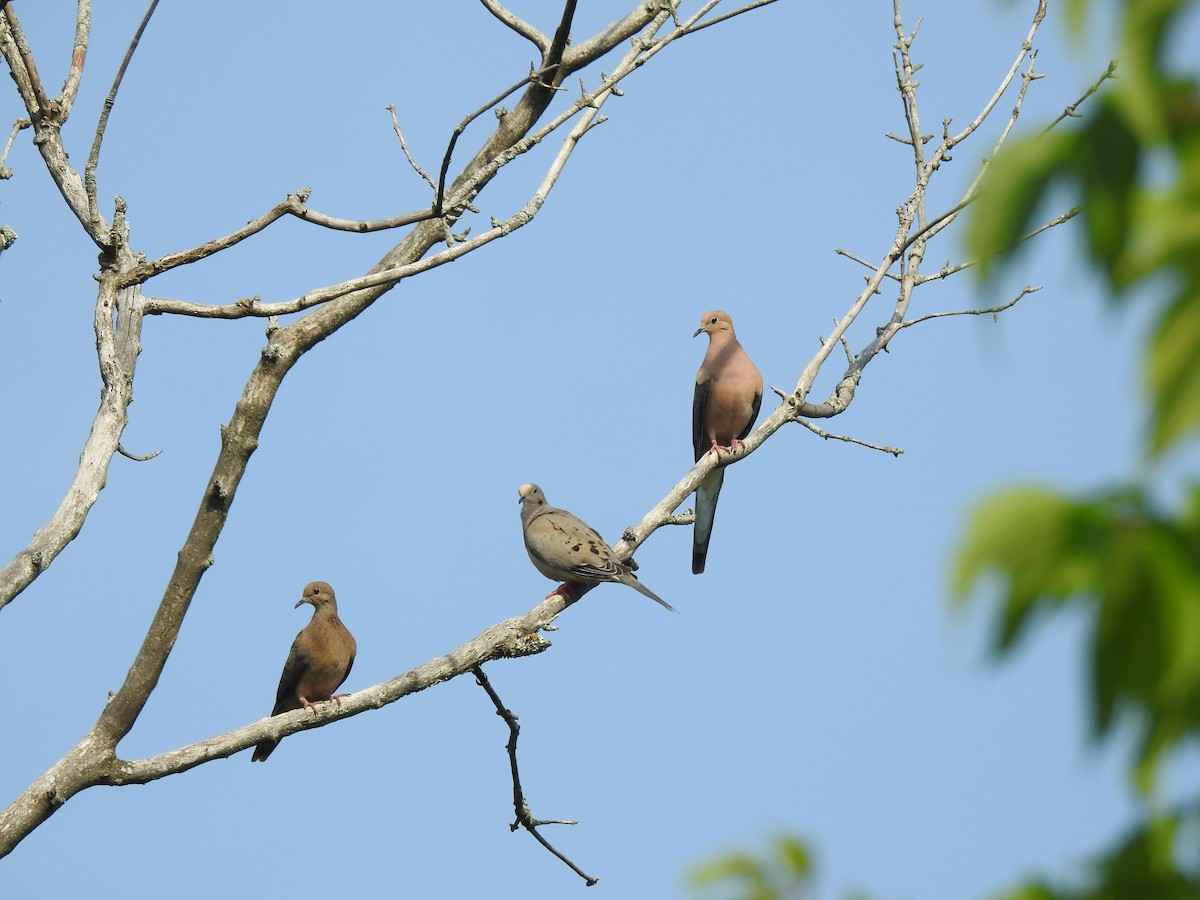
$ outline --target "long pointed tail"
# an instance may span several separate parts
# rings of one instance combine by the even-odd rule
[[[635,575],[629,573],[622,581],[641,593],[657,602],[669,611],[674,612],[678,611],[640,582]]]
[[[696,520],[694,525],[692,569],[694,574],[700,574],[704,572],[709,543],[718,500],[724,477],[724,469],[718,468],[708,474],[697,489],[695,507]]]

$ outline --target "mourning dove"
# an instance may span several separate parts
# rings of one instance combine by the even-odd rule
[[[709,311],[702,316],[700,326],[692,336],[707,333],[711,341],[697,373],[693,409],[693,444],[697,463],[710,449],[720,457],[721,451],[735,451],[752,429],[760,408],[762,392],[762,376],[736,338],[732,321],[727,312]],[[717,503],[724,476],[724,468],[717,467],[705,476],[696,492],[696,518],[694,527],[692,570],[695,575],[703,572]]]
[[[631,567],[621,562],[599,534],[570,512],[550,506],[540,487],[535,484],[524,484],[518,489],[525,546],[532,563],[539,572],[551,580],[589,585],[605,582],[618,582],[632,587],[674,613],[675,609],[643,585],[632,573]],[[547,596],[563,591],[564,584]]]
[[[295,608],[306,602],[314,607],[312,619],[295,638],[282,672],[272,716],[331,699],[340,701],[341,695],[333,694],[349,675],[356,655],[356,641],[338,617],[336,597],[331,586],[324,582],[314,582],[307,585]],[[264,761],[272,752],[279,741],[266,739],[256,745],[251,761]]]

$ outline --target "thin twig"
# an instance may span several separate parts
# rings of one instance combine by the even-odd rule
[[[705,21],[686,27],[685,34],[694,34],[704,29],[755,9],[775,3],[778,0],[757,0],[757,1],[737,9]]]
[[[445,152],[440,170],[433,210],[435,218],[443,214],[445,206],[445,183],[454,149],[459,137],[473,121],[497,105],[509,96],[546,73],[546,68],[533,73],[514,84],[487,103],[467,115],[454,129]]]
[[[976,309],[949,311],[928,314],[900,323],[899,328],[905,328],[932,319],[953,316],[997,314],[1014,306],[1027,295],[1041,290],[1041,286],[1034,287],[1026,285],[1014,299],[1002,305],[981,309]]]
[[[895,457],[902,455],[905,451],[899,448],[895,448],[885,445],[877,445],[848,436],[827,432],[804,419],[798,417],[795,421],[824,439],[831,439],[859,445],[871,449],[887,453]]]
[[[540,85],[552,89],[562,82],[561,73],[550,79],[550,84],[543,84],[542,77],[558,72],[566,46],[570,25],[574,14],[576,0],[567,0],[563,16],[554,38],[546,47],[541,68],[515,84],[492,100],[471,113],[454,129],[444,155],[439,175],[434,206],[435,217],[441,216],[445,208],[445,184],[454,149],[459,137],[474,120],[526,85]],[[496,9],[484,2],[495,15]]]
[[[155,9],[159,0],[152,0],[132,39],[116,75],[110,91],[105,100],[98,122],[92,147],[84,170],[84,183],[87,194],[90,213],[94,222],[99,221],[95,176],[101,147],[109,116],[115,102],[115,98],[133,55]]]
[[[1077,110],[1086,100],[1096,93],[1105,81],[1109,79],[1115,79],[1118,66],[1118,60],[1114,59],[1109,62],[1108,67],[1098,80],[1089,87],[1082,96],[1073,103],[1067,106],[1060,115],[1045,127],[1041,134],[1045,134],[1065,119],[1079,117]]]
[[[391,229],[435,218],[431,208],[389,218],[373,220],[353,220],[334,217],[311,209],[306,204],[311,189],[303,188],[270,210],[229,234],[189,249],[181,251],[135,266],[121,276],[121,285],[141,283],[156,275],[177,267],[198,261],[230,247],[260,232],[286,214],[311,223],[334,230],[365,233]]]
[[[990,114],[1016,75],[1025,56],[1032,52],[1033,40],[1047,12],[1047,0],[1038,0],[1038,5],[1028,33],[1017,56],[991,98],[972,121],[960,132],[944,143],[945,152],[947,152],[975,131]]]
[[[841,248],[835,248],[834,252],[862,265],[867,268],[873,271],[877,268],[876,264],[867,261]],[[899,276],[885,271],[885,276],[894,280],[899,281]]]
[[[0,155],[0,172],[2,172],[5,161],[9,153],[17,135],[20,131],[31,126],[32,123],[30,119],[23,118],[17,120],[14,124],[12,131]],[[0,178],[8,177],[0,173]]]
[[[941,280],[977,265],[977,260],[972,259],[952,266],[947,263],[937,273],[918,276],[915,283],[920,284],[930,281]],[[1075,207],[1040,226],[1019,239],[1018,244],[1027,241],[1049,229],[1065,223],[1080,213],[1084,207],[1080,205]]]
[[[394,104],[389,104],[385,107],[390,113],[394,130],[406,159],[417,174],[428,184],[430,188],[436,191],[437,187],[426,171],[419,165],[410,152],[399,125]]]
[[[90,38],[91,10],[91,0],[77,0],[76,27],[71,60],[62,92],[57,101],[59,115],[63,121],[68,117],[80,86]]]
[[[538,49],[539,53],[544,54],[548,51],[551,43],[550,39],[538,29],[520,18],[494,0],[481,0],[484,7],[501,22],[519,35],[532,42]]]
[[[149,461],[162,453],[161,449],[155,451],[147,455],[136,455],[129,452],[118,442],[117,447],[117,452],[128,459],[139,462]]]
[[[516,831],[518,827],[523,827],[550,852],[582,878],[589,887],[595,885],[599,879],[588,875],[544,838],[538,831],[539,825],[552,824],[575,825],[577,821],[561,820],[537,820],[532,817],[520,781],[517,757],[517,742],[520,729],[517,717],[505,706],[483,671],[482,667],[477,665],[471,669],[477,682],[485,691],[495,706],[496,714],[504,720],[509,729],[509,738],[506,746],[509,758],[513,788],[513,801],[516,819],[510,826],[510,831]]]

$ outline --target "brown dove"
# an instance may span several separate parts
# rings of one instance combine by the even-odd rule
[[[302,596],[295,607],[308,602],[314,609],[312,619],[295,638],[282,672],[272,716],[303,707],[308,708],[319,702],[332,699],[339,702],[342,695],[333,694],[349,675],[356,655],[356,641],[338,617],[336,598],[332,587],[324,582],[312,582],[306,586]],[[268,738],[256,745],[251,761],[265,761],[279,743]]]
[[[673,612],[677,611],[642,584],[632,573],[631,567],[621,562],[599,534],[570,512],[550,506],[539,486],[526,483],[518,489],[525,546],[532,563],[539,572],[551,580],[589,585],[605,582],[617,582],[630,586]],[[565,584],[547,596],[563,591]]]
[[[705,332],[710,338],[708,349],[697,373],[693,409],[693,444],[697,463],[711,449],[719,458],[722,451],[731,452],[739,447],[752,428],[759,412],[762,394],[762,376],[736,338],[731,317],[723,311],[709,311],[702,316],[700,325],[693,337]],[[703,572],[718,499],[724,476],[724,467],[717,467],[706,476],[696,491],[696,518],[694,527],[692,570],[695,575]]]

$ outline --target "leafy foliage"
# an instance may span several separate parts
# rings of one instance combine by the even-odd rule
[[[1200,9],[1198,0],[1124,0],[1120,76],[1076,129],[1051,130],[1016,143],[997,158],[972,215],[969,242],[984,278],[1010,262],[1048,193],[1065,189],[1082,201],[1087,255],[1106,278],[1115,302],[1127,302],[1135,285],[1163,295],[1162,313],[1146,348],[1144,374],[1152,405],[1145,449],[1151,472],[1168,450],[1200,430],[1200,98],[1194,75],[1168,71],[1163,51],[1183,12]],[[1183,741],[1200,737],[1200,486],[1181,485],[1181,507],[1170,514],[1153,508],[1141,479],[1129,485],[1073,498],[1042,488],[1022,488],[995,495],[977,508],[955,567],[955,594],[962,599],[985,578],[998,577],[1002,607],[994,641],[999,655],[1011,650],[1039,614],[1070,602],[1091,611],[1090,655],[1093,732],[1098,738],[1129,721],[1138,733],[1137,782],[1149,797],[1163,759]],[[1147,800],[1145,820],[1122,842],[1097,859],[1084,886],[1056,887],[1038,880],[1005,895],[1005,900],[1115,900],[1127,898],[1200,899],[1200,880],[1195,853],[1180,853],[1182,843],[1195,848],[1200,831],[1200,806],[1164,810]],[[1069,0],[1068,21],[1081,32],[1090,6],[1087,0]]]
[[[1175,857],[1178,843],[1195,837],[1191,832],[1200,826],[1200,819],[1195,808],[1157,817],[1130,833],[1114,851],[1096,861],[1085,886],[1061,889],[1040,882],[1023,886],[1002,896],[1001,900],[1131,900],[1137,898],[1160,900],[1195,900],[1200,897],[1200,873],[1176,865]]]
[[[1200,489],[1192,492],[1190,509],[1176,518],[1150,510],[1144,497],[1133,489],[1074,501],[1047,489],[1021,488],[998,494],[978,507],[957,562],[955,592],[961,597],[988,572],[1001,576],[1002,613],[995,638],[997,651],[1003,654],[1015,645],[1036,613],[1072,600],[1093,611],[1091,642],[1092,720],[1097,737],[1109,732],[1125,712],[1140,731],[1139,771],[1142,785],[1150,785],[1159,756],[1189,736],[1200,737],[1200,542]]]
[[[1058,128],[1011,143],[997,158],[972,213],[967,242],[984,279],[1011,260],[1023,236],[1033,228],[1041,203],[1051,191],[1064,189],[1083,201],[1087,255],[1107,278],[1116,300],[1124,298],[1130,288],[1156,278],[1168,287],[1168,307],[1147,351],[1145,376],[1154,403],[1148,450],[1156,456],[1200,428],[1200,369],[1192,363],[1200,356],[1200,96],[1195,77],[1166,71],[1163,51],[1180,15],[1195,3],[1188,0],[1127,0],[1124,6],[1120,65],[1112,88],[1090,105],[1078,128]],[[1071,22],[1081,23],[1086,3],[1076,2],[1071,9]]]
[[[982,280],[1011,264],[1050,196],[1067,194],[1082,205],[1085,253],[1107,281],[1114,303],[1127,303],[1135,286],[1162,294],[1162,313],[1145,350],[1144,375],[1151,402],[1145,449],[1151,472],[1167,451],[1200,431],[1200,95],[1195,74],[1168,70],[1165,48],[1184,13],[1200,11],[1200,0],[1122,0],[1120,58],[1101,79],[1108,89],[1088,102],[1084,114],[1034,135],[1009,141],[994,161],[971,211],[967,241]],[[1138,734],[1138,752],[1131,768],[1148,799],[1164,758],[1185,741],[1200,738],[1200,485],[1179,485],[1180,508],[1165,512],[1151,503],[1143,478],[1074,498],[1045,487],[1023,487],[996,494],[976,508],[954,568],[954,593],[961,603],[981,585],[998,588],[1001,606],[993,643],[998,657],[1011,652],[1040,617],[1070,603],[1090,611],[1091,719],[1095,738],[1129,723]],[[1145,818],[1122,841],[1094,859],[1085,878],[1061,887],[1037,879],[1002,895],[1004,900],[1200,900],[1200,802],[1164,809],[1147,799]],[[735,852],[695,871],[693,884],[735,889],[719,896],[755,900],[803,896],[808,870],[786,879],[780,860]],[[1067,0],[1067,27],[1083,36],[1092,5],[1088,0]]]
[[[694,869],[689,876],[689,883],[698,890],[697,896],[705,898],[729,898],[733,900],[800,900],[809,895],[807,891],[813,873],[809,852],[803,843],[793,837],[781,836],[775,840],[771,849],[760,857],[744,851],[732,851]]]

